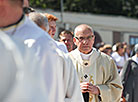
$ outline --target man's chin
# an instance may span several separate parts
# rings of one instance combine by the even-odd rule
[[[84,54],[87,54],[91,52],[91,50],[89,49],[83,49]]]

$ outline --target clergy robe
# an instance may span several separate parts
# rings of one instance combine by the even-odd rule
[[[48,94],[49,102],[81,102],[83,101],[82,96],[80,89],[79,87],[78,89],[79,84],[78,79],[75,72],[73,65],[68,65],[72,63],[71,62],[68,57],[64,57],[67,56],[59,50],[58,49],[56,46],[55,42],[49,35],[49,34],[44,31],[40,28],[33,22],[30,20],[25,16],[21,21],[16,24],[3,28],[1,28],[2,30],[10,36],[16,38],[21,40],[19,41],[23,41],[28,47],[32,49],[39,58],[39,62],[41,63],[43,72],[44,74],[46,90]]]
[[[47,93],[44,88],[42,82],[43,77],[41,77],[41,72],[42,70],[38,68],[39,65],[37,61],[37,57],[34,57],[34,54],[20,42],[15,39],[12,39],[0,30],[0,52],[0,76],[1,74],[0,81],[0,102],[48,102]]]
[[[69,53],[70,56],[73,62],[76,67],[76,71],[77,71],[80,82],[89,82],[95,85],[99,88],[100,92],[101,101],[104,102],[120,102],[120,100],[122,92],[122,86],[119,75],[118,74],[116,66],[112,58],[105,54],[101,52],[100,52],[93,48],[93,51],[89,59],[90,60],[83,60],[78,49],[75,50]],[[89,102],[99,102],[100,99],[99,99],[98,95],[94,95],[90,94],[89,97]]]

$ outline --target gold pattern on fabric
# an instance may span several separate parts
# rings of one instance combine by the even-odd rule
[[[89,78],[89,83],[94,84],[93,76],[91,74],[88,75],[88,78]],[[89,102],[92,102],[93,98],[94,97],[93,94],[89,94]],[[80,83],[84,82],[84,75],[83,76],[81,76],[81,78],[80,78]],[[85,74],[86,75],[86,74]]]
[[[93,76],[89,74],[90,77],[89,82],[90,83],[94,84]],[[92,102],[94,96],[92,95],[94,94],[90,94],[89,97],[89,102]]]

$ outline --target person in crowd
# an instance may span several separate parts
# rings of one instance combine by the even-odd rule
[[[98,49],[104,46],[106,44],[104,42],[100,42],[98,43],[97,43],[95,48]]]
[[[41,13],[33,12],[35,13],[30,13],[29,15],[29,19],[30,19],[36,23],[40,28],[47,32],[49,31],[49,26],[48,19]]]
[[[124,54],[125,54],[125,49],[122,43],[121,42],[117,42],[119,43],[116,43],[116,51],[111,54],[113,55],[111,55],[115,62],[117,66],[118,70],[118,72],[120,72],[124,64],[127,59]]]
[[[74,50],[69,53],[70,56],[73,62],[76,67],[76,71],[78,72],[78,76],[80,80],[80,84],[81,90],[84,96],[85,102],[100,102],[98,101],[105,102],[119,102],[121,97],[123,87],[122,86],[120,78],[117,71],[117,68],[112,58],[109,56],[101,52],[100,52],[94,48],[93,47],[94,42],[95,38],[93,31],[93,29],[89,26],[85,24],[81,24],[76,27],[74,32],[75,36],[73,39],[74,43],[77,45],[77,49]]]
[[[112,50],[112,46],[110,44],[106,44],[102,47],[98,49],[102,52],[103,52],[108,55],[111,56]]]
[[[27,17],[24,15],[23,10],[23,0],[0,0],[0,18],[1,20],[0,25],[0,29],[12,38],[16,38],[22,42],[29,48],[38,56],[39,62],[41,65],[41,67],[37,67],[42,71],[41,75],[43,76],[44,83],[48,98],[47,97],[48,102],[68,102],[66,101],[72,102],[70,101],[75,102],[80,101],[78,102],[83,102],[79,86],[79,82],[75,71],[71,59],[59,50],[57,48],[54,42],[51,38],[45,31],[40,28],[33,22]],[[13,96],[12,94],[12,99],[21,99],[26,98],[19,95],[19,96],[15,94]],[[31,95],[26,93],[26,97],[28,97]],[[35,97],[39,97],[39,95],[35,95]],[[39,102],[39,99],[35,101]],[[16,102],[18,101],[13,101]]]
[[[74,44],[73,41],[73,33],[72,32],[68,30],[66,30],[62,31],[59,35],[59,41],[65,43],[66,46],[68,50],[68,52],[71,52],[73,49]]]
[[[49,29],[48,33],[51,37],[51,38],[55,39],[54,38],[56,31],[56,21],[59,19],[57,17],[51,14],[45,13],[43,14],[47,17],[49,24]],[[66,45],[62,42],[55,41],[56,44],[59,49],[65,53],[69,53],[68,52]]]
[[[129,58],[131,53],[131,49],[130,45],[126,44],[127,45],[124,45],[125,50],[125,54],[124,54],[126,59],[128,59]]]
[[[129,58],[123,67],[123,68],[120,74],[121,78],[124,88],[123,93],[123,97],[125,98],[126,102],[137,102],[138,100],[137,94],[138,92],[138,84],[137,86],[138,82],[138,44],[136,44],[134,48],[135,54],[130,58]]]

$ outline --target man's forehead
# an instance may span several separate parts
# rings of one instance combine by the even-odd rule
[[[89,29],[83,29],[81,28],[77,30],[76,35],[79,36],[92,35],[94,33]]]
[[[60,36],[60,39],[66,39],[66,37],[64,36]]]

